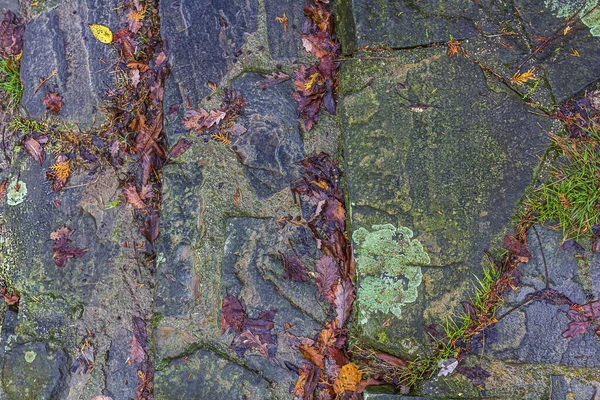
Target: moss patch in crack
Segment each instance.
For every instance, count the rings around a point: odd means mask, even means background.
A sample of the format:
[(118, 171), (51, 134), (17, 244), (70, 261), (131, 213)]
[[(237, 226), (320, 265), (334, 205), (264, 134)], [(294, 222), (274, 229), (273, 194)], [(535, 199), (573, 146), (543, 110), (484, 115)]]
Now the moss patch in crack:
[(431, 260), (422, 245), (417, 239), (413, 239), (413, 233), (409, 228), (403, 227), (397, 228), (390, 224), (374, 225), (371, 232), (362, 227), (354, 232), (353, 239), (356, 244), (355, 253), (360, 284), (358, 291), (358, 300), (360, 316), (360, 321), (363, 325), (368, 322), (370, 314), (375, 312), (390, 313), (396, 316), (400, 316), (402, 307), (408, 303), (414, 302), (417, 298), (418, 288), (422, 281), (421, 266), (429, 264)]

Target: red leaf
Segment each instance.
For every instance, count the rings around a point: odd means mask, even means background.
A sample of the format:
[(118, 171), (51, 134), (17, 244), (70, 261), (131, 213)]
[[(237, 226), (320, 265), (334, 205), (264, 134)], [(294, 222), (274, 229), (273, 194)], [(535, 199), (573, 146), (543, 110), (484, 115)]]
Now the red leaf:
[(284, 268), (286, 273), (283, 277), (285, 279), (290, 279), (297, 282), (300, 281), (306, 281), (307, 277), (307, 271), (306, 267), (302, 261), (298, 257), (294, 255), (287, 255), (280, 252), (280, 256), (281, 256), (284, 264)]
[(180, 138), (173, 147), (169, 150), (168, 157), (170, 159), (176, 158), (178, 157), (184, 153), (191, 147), (192, 143), (184, 138)]
[(129, 347), (128, 358), (132, 361), (137, 363), (141, 363), (144, 360), (145, 356), (145, 352), (143, 348), (134, 335), (130, 343)]
[(46, 158), (46, 154), (44, 150), (38, 141), (31, 136), (27, 135), (24, 140), (23, 145), (26, 150), (35, 160), (39, 165), (43, 164)]
[(337, 282), (339, 278), (339, 269), (338, 264), (334, 258), (326, 255), (321, 258), (315, 265), (316, 281), (318, 290), (320, 295), (326, 298), (329, 302), (333, 304), (334, 298), (333, 287)]
[(62, 109), (64, 104), (61, 96), (57, 92), (53, 92), (49, 91), (51, 92), (47, 92), (43, 100), (43, 104), (49, 112), (50, 111), (56, 114)]
[(76, 257), (82, 257), (87, 250), (76, 248), (78, 247), (72, 247), (71, 242), (69, 238), (74, 231), (65, 226), (54, 231), (50, 234), (50, 238), (55, 241), (52, 248), (53, 252), (53, 256), (56, 266), (61, 267), (65, 265), (68, 259)]
[(221, 331), (222, 334), (230, 327), (238, 333), (242, 331), (242, 326), (246, 317), (245, 311), (243, 306), (239, 300), (234, 296), (227, 296), (223, 299), (222, 308)]

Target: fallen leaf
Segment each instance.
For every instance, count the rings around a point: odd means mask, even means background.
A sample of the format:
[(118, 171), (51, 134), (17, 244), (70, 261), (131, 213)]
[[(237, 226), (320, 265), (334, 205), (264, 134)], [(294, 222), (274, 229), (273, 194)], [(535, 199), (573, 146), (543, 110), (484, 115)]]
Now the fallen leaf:
[(276, 72), (265, 76), (265, 79), (256, 83), (256, 87), (263, 90), (267, 88), (281, 83), (291, 79), (290, 76), (282, 72)]
[(440, 377), (447, 376), (453, 372), (458, 365), (458, 361), (454, 358), (450, 358), (443, 360), (439, 360), (437, 365), (440, 370), (437, 376)]
[(335, 378), (334, 385), (334, 389), (336, 393), (341, 396), (345, 394), (346, 391), (356, 391), (357, 385), (362, 379), (362, 372), (355, 363), (349, 363), (341, 367), (339, 376)]
[(310, 362), (314, 365), (320, 368), (324, 368), (324, 355), (320, 353), (318, 349), (307, 345), (303, 344), (299, 346), (299, 350), (303, 358)]
[(134, 207), (138, 209), (143, 209), (147, 207), (138, 193), (136, 188), (134, 184), (129, 184), (123, 188), (123, 193), (128, 203)]
[(17, 55), (21, 53), (23, 46), (23, 37), (25, 29), (25, 25), (22, 19), (17, 17), (12, 11), (8, 10), (3, 14), (3, 18), (0, 24), (0, 53), (6, 55)]
[(284, 28), (284, 32), (287, 32), (289, 20), (285, 12), (284, 13), (282, 17), (276, 16), (275, 17), (276, 21), (282, 24)]
[(315, 266), (316, 280), (317, 287), (320, 295), (324, 297), (332, 304), (334, 300), (333, 286), (337, 283), (340, 276), (338, 264), (333, 257), (325, 255), (318, 260)]
[(168, 159), (171, 159), (176, 158), (180, 156), (188, 150), (192, 145), (192, 143), (184, 138), (179, 138), (175, 145), (170, 148), (168, 155)]
[(503, 240), (503, 247), (507, 250), (517, 258), (519, 262), (528, 262), (531, 258), (531, 254), (525, 245), (519, 241), (516, 237), (510, 235), (506, 235)]
[(49, 91), (46, 94), (43, 100), (43, 104), (47, 110), (55, 114), (56, 114), (62, 109), (64, 104), (61, 96), (57, 92), (53, 92)]
[(295, 255), (287, 255), (280, 252), (279, 254), (282, 258), (285, 272), (286, 272), (283, 276), (284, 279), (289, 279), (298, 282), (302, 281), (306, 281), (307, 277), (307, 271), (306, 267), (302, 261)]
[(142, 6), (138, 9), (129, 11), (127, 16), (128, 26), (130, 31), (137, 34), (138, 30), (144, 25), (141, 21), (144, 17), (146, 12), (146, 5)]
[(30, 135), (27, 135), (23, 142), (24, 147), (26, 150), (34, 159), (39, 165), (43, 164), (46, 158), (46, 154), (39, 142)]
[(334, 294), (335, 294), (334, 304), (337, 315), (336, 320), (338, 324), (337, 327), (343, 327), (346, 321), (350, 314), (352, 308), (352, 304), (355, 298), (355, 290), (354, 286), (349, 278), (344, 278), (341, 282), (337, 284)]
[(8, 179), (4, 179), (4, 180), (0, 182), (0, 200), (4, 199), (5, 198), (8, 186)]
[(246, 317), (245, 311), (243, 306), (239, 300), (234, 296), (227, 296), (223, 299), (222, 306), (221, 331), (222, 335), (227, 329), (231, 327), (235, 332), (241, 333), (243, 324)]
[(52, 190), (56, 192), (60, 191), (65, 185), (69, 177), (71, 172), (70, 163), (66, 157), (61, 155), (57, 158), (57, 162), (50, 166), (50, 170), (46, 172), (46, 179), (52, 182)]
[(145, 356), (145, 352), (143, 348), (134, 335), (131, 341), (129, 346), (128, 359), (132, 361), (137, 363), (141, 363), (144, 360)]
[(111, 30), (107, 27), (103, 25), (97, 24), (88, 24), (89, 27), (93, 35), (96, 39), (102, 43), (107, 44), (111, 44), (113, 41), (113, 34)]
[(80, 249), (72, 246), (69, 238), (74, 231), (65, 226), (54, 231), (50, 235), (51, 239), (55, 241), (52, 248), (53, 252), (53, 256), (56, 266), (61, 267), (65, 265), (68, 259), (76, 257), (82, 257), (87, 250)]
[(146, 64), (138, 62), (129, 62), (128, 64), (127, 62), (127, 67), (131, 69), (139, 70), (140, 73), (143, 73), (149, 70), (149, 66)]
[(112, 397), (107, 396), (103, 395), (98, 395), (100, 396), (96, 396), (90, 400), (113, 400)]
[(140, 81), (140, 71), (135, 69), (129, 71), (129, 77), (131, 84), (131, 86), (136, 89)]

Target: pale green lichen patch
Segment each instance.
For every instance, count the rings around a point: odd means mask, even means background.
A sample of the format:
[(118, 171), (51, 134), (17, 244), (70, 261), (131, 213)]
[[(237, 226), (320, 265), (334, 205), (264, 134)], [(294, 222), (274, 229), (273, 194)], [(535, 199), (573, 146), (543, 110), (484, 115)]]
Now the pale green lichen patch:
[(30, 363), (34, 361), (36, 357), (36, 353), (33, 351), (28, 351), (24, 353), (24, 357), (26, 362)]
[(11, 182), (7, 190), (6, 199), (7, 197), (7, 204), (12, 205), (17, 205), (23, 202), (27, 195), (27, 188), (25, 183), (21, 181), (14, 178)]
[(358, 303), (361, 324), (367, 323), (370, 314), (378, 312), (400, 316), (402, 307), (406, 304), (416, 301), (418, 294), (418, 288), (422, 280), (421, 266), (430, 264), (430, 259), (422, 245), (417, 239), (413, 239), (413, 233), (409, 228), (403, 227), (397, 228), (390, 224), (374, 225), (371, 232), (364, 228), (360, 228), (354, 232), (353, 239), (356, 245), (355, 254), (357, 265), (357, 272), (359, 276)]
[(546, 0), (546, 6), (550, 8), (558, 18), (571, 18), (576, 12), (580, 17), (582, 22), (590, 29), (590, 33), (594, 36), (600, 36), (600, 9), (597, 0)]

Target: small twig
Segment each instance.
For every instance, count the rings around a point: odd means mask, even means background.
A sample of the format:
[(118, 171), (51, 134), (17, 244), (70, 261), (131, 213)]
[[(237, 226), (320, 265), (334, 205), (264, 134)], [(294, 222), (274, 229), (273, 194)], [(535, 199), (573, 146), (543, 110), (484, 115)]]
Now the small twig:
[(35, 88), (34, 93), (34, 94), (38, 92), (39, 90), (46, 82), (57, 74), (57, 69), (54, 69), (48, 77), (44, 78), (40, 78), (40, 82), (38, 86)]
[(496, 323), (498, 322), (513, 312), (530, 302), (534, 300), (532, 297), (527, 297), (527, 298), (516, 305), (506, 312), (500, 316), (496, 318)]
[(544, 266), (545, 274), (545, 287), (546, 289), (550, 289), (549, 280), (549, 275), (546, 260), (545, 255), (540, 237), (535, 225), (531, 225), (536, 235), (540, 249)]

